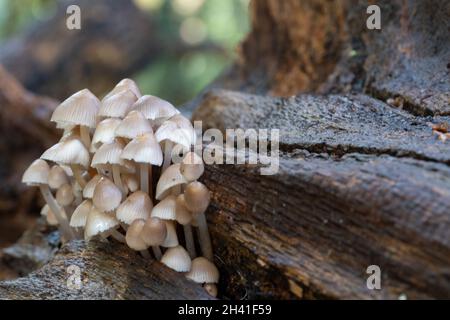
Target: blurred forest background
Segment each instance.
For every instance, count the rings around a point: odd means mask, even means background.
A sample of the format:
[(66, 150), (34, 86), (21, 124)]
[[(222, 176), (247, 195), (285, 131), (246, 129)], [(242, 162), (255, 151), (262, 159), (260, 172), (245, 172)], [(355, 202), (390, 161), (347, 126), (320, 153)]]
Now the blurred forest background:
[[(178, 105), (188, 101), (217, 76), (230, 64), (236, 54), (235, 47), (248, 31), (249, 27), (248, 10), (249, 0), (130, 0), (142, 11), (146, 13), (155, 25), (155, 29), (159, 34), (154, 38), (161, 38), (169, 42), (179, 42), (184, 43), (187, 49), (182, 52), (181, 57), (179, 53), (161, 55), (152, 60), (145, 66), (133, 74), (127, 75), (137, 81), (143, 92), (160, 96)], [(51, 19), (57, 12), (58, 0), (0, 0), (0, 51), (2, 44), (36, 24)], [(56, 96), (59, 100), (65, 98)]]

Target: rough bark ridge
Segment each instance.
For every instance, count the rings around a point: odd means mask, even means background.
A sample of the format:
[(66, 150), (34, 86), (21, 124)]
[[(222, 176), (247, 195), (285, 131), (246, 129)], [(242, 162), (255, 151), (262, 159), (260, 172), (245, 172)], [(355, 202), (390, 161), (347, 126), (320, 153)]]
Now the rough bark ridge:
[[(253, 30), (243, 44), (241, 60), (230, 71), (210, 87), (227, 90), (209, 89), (191, 104), (199, 106), (192, 118), (203, 120), (204, 128), (280, 128), (280, 171), (275, 175), (262, 177), (256, 165), (215, 165), (207, 167), (203, 180), (212, 191), (212, 204), (207, 212), (216, 254), (215, 261), (222, 274), (219, 291), (222, 298), (397, 298), (401, 295), (411, 298), (450, 298), (450, 292), (450, 144), (437, 139), (429, 124), (449, 123), (449, 12), (450, 4), (445, 1), (378, 1), (382, 14), (382, 31), (370, 31), (365, 28), (367, 2), (354, 0), (338, 1), (257, 0), (253, 2)], [(20, 298), (74, 297), (61, 283), (65, 276), (66, 260), (100, 267), (88, 292), (79, 296), (85, 298), (119, 298), (156, 297), (143, 289), (128, 289), (124, 283), (116, 284), (112, 291), (126, 294), (112, 294), (92, 289), (113, 274), (109, 265), (99, 262), (97, 254), (116, 266), (120, 275), (129, 267), (129, 251), (117, 250), (117, 254), (106, 244), (69, 243), (48, 264), (24, 278), (0, 283), (0, 296)], [(366, 268), (374, 264), (380, 266), (382, 273), (382, 290), (368, 290)], [(164, 271), (152, 263), (139, 277)], [(148, 276), (142, 285), (160, 285), (158, 277)], [(54, 287), (64, 292), (55, 294)], [(181, 282), (182, 289), (190, 284)], [(294, 95), (290, 98), (272, 97)]]

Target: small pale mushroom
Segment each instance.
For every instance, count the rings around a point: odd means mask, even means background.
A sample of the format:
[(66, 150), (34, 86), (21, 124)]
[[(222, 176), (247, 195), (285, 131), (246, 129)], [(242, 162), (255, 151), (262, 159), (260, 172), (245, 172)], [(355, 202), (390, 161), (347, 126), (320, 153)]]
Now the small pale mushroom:
[(85, 239), (88, 240), (97, 235), (100, 235), (105, 238), (111, 236), (117, 240), (121, 242), (125, 242), (125, 237), (121, 233), (116, 230), (119, 225), (119, 221), (114, 217), (116, 216), (100, 211), (94, 206), (92, 206), (87, 218), (85, 226), (84, 235)]
[(135, 175), (133, 174), (123, 174), (122, 176), (122, 180), (124, 184), (128, 191), (132, 193), (138, 190), (139, 188), (139, 182)]
[(162, 219), (149, 217), (146, 221), (141, 233), (142, 238), (148, 246), (151, 246), (156, 259), (160, 261), (162, 254), (159, 246), (163, 244), (166, 238), (167, 234), (167, 228), (166, 224)]
[(91, 199), (93, 198), (94, 191), (95, 187), (99, 181), (103, 178), (105, 178), (101, 175), (95, 175), (85, 186), (83, 189), (83, 193), (82, 194), (84, 198)]
[(100, 106), (98, 113), (98, 117), (109, 118), (124, 118), (131, 108), (134, 103), (137, 99), (136, 95), (130, 89), (125, 89), (103, 99)]
[(202, 158), (194, 152), (190, 152), (185, 155), (180, 165), (180, 170), (181, 174), (185, 177), (187, 181), (191, 182), (192, 181), (198, 180), (200, 178), (204, 171), (204, 166)]
[[(56, 218), (54, 213), (50, 209), (47, 203), (42, 208), (40, 213), (41, 215), (46, 217), (46, 219), (47, 223), (51, 226), (58, 226), (59, 224), (57, 219)], [(67, 219), (65, 215), (65, 213), (63, 213), (63, 217)]]
[(169, 195), (153, 207), (153, 209), (151, 213), (151, 217), (160, 218), (158, 219), (167, 220), (176, 220), (176, 197), (173, 195)]
[(129, 139), (133, 139), (139, 136), (148, 133), (154, 134), (151, 125), (147, 119), (142, 115), (142, 113), (136, 110), (131, 110), (127, 115), (121, 122), (119, 126), (116, 128), (115, 133), (116, 137), (119, 137)]
[(157, 184), (156, 191), (156, 199), (161, 200), (167, 196), (171, 192), (171, 188), (184, 184), (188, 182), (185, 177), (181, 174), (180, 169), (180, 164), (173, 164), (166, 169), (162, 174)]
[(166, 237), (161, 245), (162, 247), (169, 248), (179, 245), (178, 239), (174, 222), (166, 220), (167, 221), (164, 221), (166, 225), (167, 233)]
[(68, 177), (66, 173), (63, 168), (58, 165), (53, 165), (49, 172), (48, 179), (48, 184), (51, 189), (59, 189), (62, 185), (67, 184), (70, 182)]
[(116, 210), (116, 216), (118, 220), (128, 225), (130, 225), (133, 221), (137, 219), (141, 219), (145, 220), (149, 217), (153, 207), (153, 203), (148, 194), (142, 191), (136, 191), (129, 196)]
[(86, 224), (87, 218), (91, 209), (93, 205), (91, 200), (87, 199), (86, 199), (75, 209), (70, 220), (70, 226), (76, 228), (84, 228)]
[(198, 257), (192, 260), (191, 270), (186, 274), (187, 278), (197, 283), (204, 284), (205, 290), (213, 296), (217, 296), (217, 287), (215, 287), (215, 284), (218, 283), (220, 275), (218, 270), (216, 266), (212, 262), (207, 259), (203, 257)]
[(210, 193), (206, 186), (200, 182), (195, 181), (188, 184), (185, 189), (184, 193), (184, 197), (186, 206), (193, 214), (198, 226), (199, 240), (200, 246), (202, 250), (203, 255), (207, 258), (211, 260), (213, 259), (213, 252), (205, 214), (204, 214), (210, 202)]
[(150, 256), (147, 250), (148, 246), (144, 240), (142, 239), (141, 234), (143, 228), (145, 224), (145, 220), (141, 219), (137, 219), (132, 222), (127, 230), (126, 235), (126, 242), (128, 246), (132, 249), (136, 251), (140, 251), (142, 255), (146, 258), (150, 258)]
[(137, 85), (133, 80), (126, 78), (120, 81), (102, 100), (104, 100), (117, 93), (123, 91), (127, 90), (131, 90), (138, 98), (141, 97), (141, 93)]
[(140, 176), (141, 190), (147, 193), (152, 197), (151, 174), (151, 165), (161, 166), (163, 159), (162, 153), (159, 145), (156, 141), (152, 133), (147, 133), (137, 137), (127, 144), (120, 156), (124, 159), (131, 160), (140, 164)]
[(90, 129), (95, 128), (97, 123), (96, 119), (99, 108), (100, 102), (96, 96), (86, 88), (74, 94), (61, 103), (54, 111), (51, 118), (52, 121), (65, 127), (70, 126), (80, 126), (80, 132), (81, 140), (86, 148), (90, 148)]
[(106, 178), (103, 178), (97, 183), (94, 189), (93, 198), (92, 198), (94, 206), (99, 210), (103, 212), (111, 212), (117, 209), (121, 202), (122, 196), (121, 190), (110, 180)]
[(50, 169), (46, 161), (41, 159), (37, 159), (30, 165), (24, 173), (21, 181), (29, 186), (38, 186), (42, 195), (50, 209), (53, 213), (60, 227), (61, 235), (67, 240), (75, 239), (75, 235), (69, 225), (67, 218), (63, 209), (59, 206), (49, 188), (48, 183), (48, 176)]
[(64, 184), (57, 190), (56, 195), (56, 200), (59, 205), (63, 207), (67, 207), (67, 206), (71, 205), (75, 198), (74, 195), (72, 186), (69, 184)]
[(108, 118), (101, 121), (97, 126), (94, 133), (90, 149), (91, 152), (95, 152), (101, 145), (114, 142), (115, 137), (115, 132), (116, 128), (120, 125), (121, 121), (120, 119), (112, 118)]
[(168, 267), (178, 272), (188, 272), (191, 268), (191, 259), (187, 251), (183, 247), (179, 245), (168, 249), (161, 258), (161, 262)]
[(144, 95), (137, 100), (133, 105), (132, 109), (141, 112), (145, 118), (151, 121), (154, 127), (158, 126), (166, 120), (170, 118), (175, 115), (180, 113), (171, 103), (155, 96), (148, 95)]

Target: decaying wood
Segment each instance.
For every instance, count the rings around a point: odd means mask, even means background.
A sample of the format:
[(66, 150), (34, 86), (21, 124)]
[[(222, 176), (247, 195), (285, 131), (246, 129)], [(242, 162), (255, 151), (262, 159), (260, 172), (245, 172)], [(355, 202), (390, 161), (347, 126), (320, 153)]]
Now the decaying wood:
[[(221, 270), (226, 270), (224, 283), (236, 283), (224, 290), (232, 297), (264, 298), (397, 298), (401, 293), (411, 298), (450, 297), (449, 267), (450, 263), (450, 145), (437, 140), (427, 122), (449, 121), (449, 118), (420, 118), (392, 108), (381, 102), (363, 95), (335, 96), (322, 97), (305, 95), (289, 99), (271, 98), (224, 91), (213, 91), (205, 95), (204, 101), (194, 115), (194, 119), (203, 119), (203, 128), (257, 128), (280, 129), (280, 172), (273, 176), (262, 176), (256, 166), (208, 165), (204, 181), (213, 191), (213, 204), (208, 217)], [(380, 265), (383, 276), (382, 290), (369, 291), (366, 286), (366, 268), (370, 265)]]

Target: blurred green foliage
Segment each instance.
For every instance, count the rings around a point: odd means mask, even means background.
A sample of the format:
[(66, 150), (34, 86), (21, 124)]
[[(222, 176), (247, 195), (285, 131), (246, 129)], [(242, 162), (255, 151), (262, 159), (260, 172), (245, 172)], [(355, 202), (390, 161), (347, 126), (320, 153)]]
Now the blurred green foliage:
[[(155, 19), (164, 38), (170, 40), (181, 41), (192, 49), (183, 54), (176, 52), (160, 58), (155, 62), (147, 66), (134, 75), (129, 75), (137, 81), (143, 92), (160, 96), (171, 101), (176, 104), (180, 104), (189, 100), (230, 65), (235, 55), (235, 47), (248, 31), (249, 27), (248, 14), (248, 6), (249, 0), (134, 0), (136, 5)], [(0, 0), (0, 41), (13, 36), (37, 20), (45, 20), (52, 16), (56, 8), (56, 0)], [(210, 49), (217, 46), (215, 50)]]

